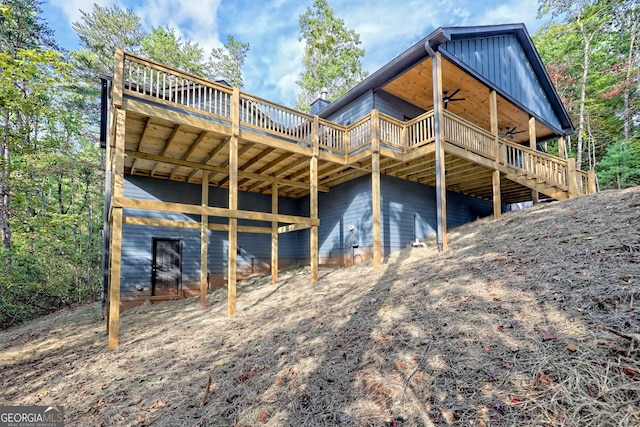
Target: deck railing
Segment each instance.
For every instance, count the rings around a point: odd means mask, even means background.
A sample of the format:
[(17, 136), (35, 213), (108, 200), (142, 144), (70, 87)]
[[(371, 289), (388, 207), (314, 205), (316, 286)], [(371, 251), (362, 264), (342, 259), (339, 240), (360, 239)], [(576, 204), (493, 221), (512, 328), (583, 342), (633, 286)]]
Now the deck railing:
[(504, 153), (500, 163), (515, 171), (528, 175), (531, 177), (550, 183), (563, 190), (568, 190), (568, 166), (567, 161), (527, 147), (501, 139), (499, 139), (500, 152)]
[(290, 140), (304, 145), (311, 146), (313, 142), (313, 137), (312, 128), (314, 120), (313, 116), (302, 113), (241, 92), (240, 97), (240, 125), (260, 131), (269, 134), (278, 135), (284, 139)]
[(495, 136), (489, 132), (469, 122), (464, 120), (445, 110), (442, 123), (444, 128), (445, 140), (469, 151), (480, 155), (491, 160), (496, 160), (496, 153), (497, 147), (495, 143)]
[[(121, 94), (136, 97), (171, 106), (177, 104), (183, 109), (212, 118), (229, 125), (237, 113), (240, 128), (308, 147), (313, 146), (316, 135), (319, 149), (341, 155), (352, 154), (369, 147), (374, 139), (374, 129), (378, 129), (379, 146), (405, 153), (435, 142), (435, 123), (434, 112), (430, 111), (414, 119), (404, 122), (375, 111), (348, 126), (338, 125), (326, 120), (279, 105), (239, 91), (238, 112), (231, 111), (232, 105), (233, 89), (224, 85), (174, 70), (157, 63), (129, 54), (123, 54), (121, 65), (121, 76), (114, 75), (114, 82), (121, 78)], [(446, 142), (499, 164), (507, 168), (571, 192), (573, 188), (567, 161), (497, 137), (492, 133), (444, 110), (441, 122)], [(576, 170), (576, 190), (580, 195), (589, 192), (593, 187), (589, 173)], [(376, 127), (372, 121), (377, 118), (378, 122)]]
[(432, 110), (424, 114), (405, 123), (406, 133), (406, 143), (405, 145), (407, 151), (433, 142), (435, 141), (435, 133), (434, 112)]
[(154, 62), (129, 54), (124, 54), (122, 72), (123, 84), (122, 91), (123, 95), (132, 95), (165, 104), (178, 104), (189, 110), (227, 122), (231, 121), (231, 99), (233, 88), (171, 69)]

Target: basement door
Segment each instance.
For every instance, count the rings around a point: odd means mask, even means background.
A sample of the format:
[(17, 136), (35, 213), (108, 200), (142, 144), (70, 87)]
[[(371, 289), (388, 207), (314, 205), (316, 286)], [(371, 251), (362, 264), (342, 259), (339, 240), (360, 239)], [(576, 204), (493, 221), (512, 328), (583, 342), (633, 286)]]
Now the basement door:
[(181, 254), (181, 240), (177, 239), (169, 239), (153, 238), (152, 282), (152, 296), (166, 296), (179, 295), (181, 290), (182, 265)]

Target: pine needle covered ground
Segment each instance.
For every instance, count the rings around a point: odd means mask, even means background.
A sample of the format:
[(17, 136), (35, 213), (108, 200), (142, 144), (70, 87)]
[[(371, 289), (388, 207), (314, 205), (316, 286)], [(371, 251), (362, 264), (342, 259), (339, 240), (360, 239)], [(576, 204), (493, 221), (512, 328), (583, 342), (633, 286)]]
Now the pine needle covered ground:
[(385, 259), (380, 270), (366, 264), (335, 270), (321, 269), (319, 283), (310, 286), (308, 268), (283, 270), (276, 285), (266, 275), (239, 282), (237, 317), (226, 317), (226, 289), (211, 291), (207, 309), (199, 309), (198, 298), (138, 307), (121, 315), (120, 349), (108, 352), (105, 328), (96, 305), (63, 311), (0, 333), (0, 405), (63, 405), (68, 425), (247, 426), (428, 426), (437, 425), (484, 426), (627, 426), (640, 425), (640, 187), (621, 191), (608, 191), (567, 201), (544, 204), (504, 215), (500, 220), (483, 219), (450, 231), (449, 252), (437, 253), (431, 240), (428, 248), (408, 248)]

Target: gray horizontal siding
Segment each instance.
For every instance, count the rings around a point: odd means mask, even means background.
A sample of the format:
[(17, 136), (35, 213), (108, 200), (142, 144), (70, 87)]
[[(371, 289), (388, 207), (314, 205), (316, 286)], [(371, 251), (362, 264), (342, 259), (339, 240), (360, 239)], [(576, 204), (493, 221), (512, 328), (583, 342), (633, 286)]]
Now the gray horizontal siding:
[(450, 41), (440, 47), (453, 55), (465, 64), (516, 100), (553, 126), (561, 128), (560, 122), (551, 105), (518, 40), (512, 35), (502, 35), (498, 36), (470, 38)]
[(346, 125), (354, 123), (369, 114), (373, 108), (373, 93), (369, 91), (359, 97), (344, 108), (326, 118), (335, 123)]
[[(319, 255), (321, 259), (351, 252), (352, 238), (349, 226), (354, 225), (359, 250), (372, 250), (373, 243), (372, 226), (371, 181), (369, 175), (332, 188), (330, 192), (319, 194)], [(435, 188), (383, 175), (381, 179), (381, 202), (382, 242), (385, 255), (404, 248), (416, 238), (423, 240), (437, 230), (436, 215)], [(492, 214), (492, 202), (452, 192), (447, 192), (447, 227), (454, 227)], [(301, 249), (308, 257), (308, 240), (309, 232), (305, 232), (300, 238)]]
[(395, 118), (401, 121), (414, 118), (426, 112), (426, 111), (391, 94), (381, 90), (375, 93), (375, 108), (379, 110), (380, 112)]
[[(153, 238), (182, 239), (182, 251), (183, 283), (197, 283), (200, 279), (200, 231), (196, 229), (181, 229), (161, 227), (127, 225), (123, 226), (123, 255), (121, 283), (122, 298), (151, 294), (151, 280), (152, 246)], [(148, 200), (195, 204), (200, 204), (201, 186), (172, 181), (133, 176), (129, 176), (125, 178), (124, 191), (126, 197)], [(238, 233), (238, 272), (251, 272), (252, 268), (256, 271), (268, 271), (270, 267), (271, 251), (271, 234)], [(228, 233), (220, 231), (209, 231), (208, 260), (209, 274), (226, 274), (228, 254)], [(240, 192), (238, 196), (238, 209), (265, 212), (271, 212), (271, 196), (254, 193)], [(296, 263), (299, 258), (296, 233), (288, 233), (279, 235), (279, 261), (284, 264)], [(125, 215), (146, 218), (199, 222), (199, 216), (176, 213), (131, 209), (125, 209)], [(209, 196), (209, 206), (228, 207), (228, 190), (223, 188), (210, 187)], [(281, 197), (279, 201), (279, 213), (298, 216), (298, 200)], [(262, 221), (238, 220), (239, 225), (271, 227), (271, 223)], [(224, 224), (228, 223), (228, 218), (210, 217), (208, 222)], [(144, 291), (138, 291), (136, 287), (143, 287)]]

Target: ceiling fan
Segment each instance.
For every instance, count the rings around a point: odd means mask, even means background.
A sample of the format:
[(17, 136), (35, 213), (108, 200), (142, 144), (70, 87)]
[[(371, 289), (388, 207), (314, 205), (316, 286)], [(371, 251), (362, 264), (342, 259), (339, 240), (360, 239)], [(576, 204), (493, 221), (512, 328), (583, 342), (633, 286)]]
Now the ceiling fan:
[(501, 134), (501, 136), (511, 138), (509, 139), (514, 139), (514, 135), (517, 134), (526, 132), (526, 130), (524, 130), (516, 131), (517, 127), (515, 126), (513, 127), (507, 127), (505, 128), (505, 132)]
[(458, 88), (449, 95), (447, 91), (443, 91), (443, 98), (444, 108), (447, 109), (448, 107), (449, 102), (460, 101), (462, 101), (466, 99), (463, 97), (459, 98), (455, 98), (455, 96), (460, 90), (460, 88)]

